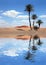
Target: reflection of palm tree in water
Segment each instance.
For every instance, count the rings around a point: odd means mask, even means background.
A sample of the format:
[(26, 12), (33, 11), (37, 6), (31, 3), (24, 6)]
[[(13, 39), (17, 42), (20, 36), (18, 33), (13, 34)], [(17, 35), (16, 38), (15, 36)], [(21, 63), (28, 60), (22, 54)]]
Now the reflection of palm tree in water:
[(35, 46), (34, 39), (33, 40), (33, 44), (32, 49), (33, 51), (37, 50), (37, 47)]
[(30, 36), (29, 45), (28, 49), (30, 50), (31, 48), (31, 40), (32, 36)]
[(33, 42), (32, 51), (36, 51), (37, 49), (37, 47), (35, 45), (35, 40), (39, 39), (39, 38), (36, 34), (33, 38)]
[(31, 37), (30, 37), (28, 50), (27, 54), (25, 58), (25, 59), (30, 60), (32, 60), (33, 63), (34, 59), (34, 55), (35, 57), (34, 51), (37, 50), (37, 49), (34, 43), (34, 38), (33, 41), (33, 47), (31, 44)]
[(30, 52), (31, 48), (31, 40), (32, 36), (30, 36), (29, 45), (27, 54), (25, 58), (25, 59), (30, 60), (28, 59), (32, 59), (32, 53)]
[(33, 43), (32, 48), (32, 55), (33, 53), (32, 62), (36, 61), (35, 60), (35, 55), (37, 48), (36, 43), (35, 45), (35, 40), (37, 40), (39, 38), (36, 34), (33, 38), (33, 42), (32, 45)]
[[(39, 39), (38, 40), (37, 45), (41, 45), (42, 43), (40, 40), (40, 39), (36, 34), (33, 38), (33, 44), (32, 42), (33, 46), (31, 46), (31, 40), (32, 36), (30, 37), (28, 50), (27, 54), (25, 58), (25, 59), (34, 61), (36, 59), (34, 59), (37, 48), (38, 49), (36, 45), (35, 44), (35, 40)], [(32, 50), (32, 51), (31, 52), (31, 50)]]
[(42, 43), (40, 39), (40, 37), (37, 43), (40, 47)]

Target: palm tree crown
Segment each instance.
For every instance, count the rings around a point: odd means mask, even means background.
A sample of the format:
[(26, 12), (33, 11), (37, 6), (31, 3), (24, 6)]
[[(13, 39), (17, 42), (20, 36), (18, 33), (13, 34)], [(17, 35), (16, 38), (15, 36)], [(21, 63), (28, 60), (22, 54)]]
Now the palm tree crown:
[[(33, 14), (32, 17), (33, 21), (34, 20), (37, 18), (37, 15), (35, 14)], [(34, 26), (34, 21), (33, 22), (33, 28)]]
[(39, 20), (35, 23), (38, 23), (40, 29), (40, 25), (43, 23), (42, 20)]
[(32, 10), (33, 12), (33, 6), (31, 4), (27, 4), (29, 5), (26, 5), (26, 7), (25, 11), (31, 12)]
[(37, 17), (37, 15), (35, 14), (34, 15), (33, 13), (32, 18), (34, 21)]

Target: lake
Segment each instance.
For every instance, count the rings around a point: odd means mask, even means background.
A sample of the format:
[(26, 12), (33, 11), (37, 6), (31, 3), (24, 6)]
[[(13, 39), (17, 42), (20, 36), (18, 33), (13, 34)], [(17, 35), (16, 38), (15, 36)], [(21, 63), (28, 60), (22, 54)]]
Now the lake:
[(31, 38), (31, 37), (28, 39), (23, 39), (19, 38), (21, 39), (11, 38), (0, 38), (0, 65), (46, 65), (46, 38), (38, 38), (40, 37), (36, 38), (38, 37)]

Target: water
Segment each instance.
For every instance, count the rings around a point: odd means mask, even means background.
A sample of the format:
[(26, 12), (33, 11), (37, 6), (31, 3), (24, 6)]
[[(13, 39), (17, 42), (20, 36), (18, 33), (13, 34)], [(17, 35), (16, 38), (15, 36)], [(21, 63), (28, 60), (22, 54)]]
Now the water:
[(46, 65), (46, 38), (30, 39), (32, 38), (26, 40), (25, 38), (25, 40), (12, 38), (0, 38), (0, 65)]

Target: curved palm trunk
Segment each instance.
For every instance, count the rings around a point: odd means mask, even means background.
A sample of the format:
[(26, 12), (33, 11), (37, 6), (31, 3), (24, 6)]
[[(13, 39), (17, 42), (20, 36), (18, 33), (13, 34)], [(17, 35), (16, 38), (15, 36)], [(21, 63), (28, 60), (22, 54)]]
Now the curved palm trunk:
[(31, 26), (30, 15), (30, 11), (29, 14), (29, 19), (30, 29), (32, 30)]

